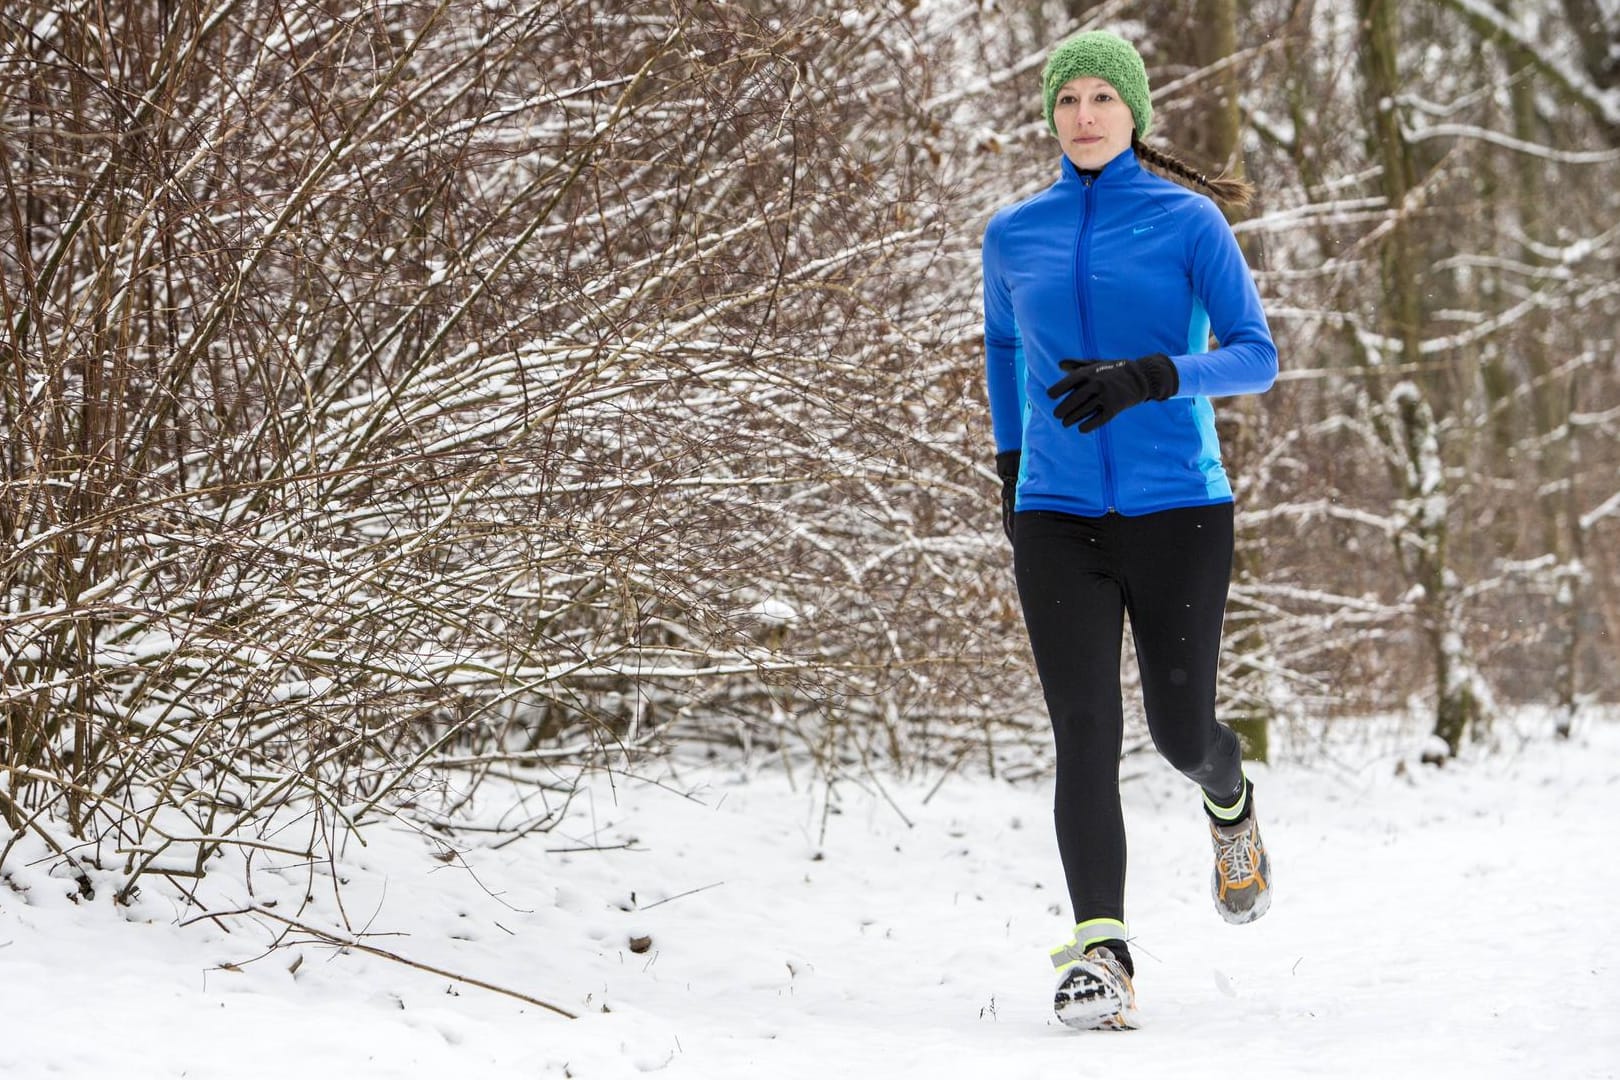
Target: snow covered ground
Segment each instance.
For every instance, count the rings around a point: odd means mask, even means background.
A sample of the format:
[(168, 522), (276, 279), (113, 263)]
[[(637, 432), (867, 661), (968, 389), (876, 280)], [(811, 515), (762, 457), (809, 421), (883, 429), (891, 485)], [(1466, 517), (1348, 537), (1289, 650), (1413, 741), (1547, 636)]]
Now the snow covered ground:
[[(773, 768), (655, 765), (657, 780), (596, 776), (572, 803), (562, 826), (518, 840), (488, 831), (433, 838), (396, 821), (371, 827), (332, 868), (255, 857), (251, 885), (222, 868), (198, 892), (214, 912), (254, 906), (341, 936), (360, 930), (364, 945), (578, 1013), (573, 1021), (504, 993), (295, 932), (260, 914), (211, 921), (154, 880), (131, 908), (70, 898), (71, 882), (21, 847), (6, 864), (13, 888), (0, 892), (0, 1077), (170, 1078), (579, 1077), (964, 1077), (1617, 1077), (1620, 1068), (1620, 720), (1588, 721), (1565, 743), (1530, 716), (1494, 751), (1439, 770), (1413, 764), (1423, 738), (1372, 726), (1291, 748), (1252, 773), (1278, 886), (1271, 914), (1247, 928), (1221, 923), (1207, 897), (1209, 852), (1197, 800), (1156, 758), (1131, 759), (1125, 793), (1131, 840), (1130, 912), (1145, 1028), (1131, 1033), (1072, 1033), (1051, 1020), (1046, 952), (1069, 928), (1049, 818), (1050, 787), (965, 776), (823, 784)], [(480, 824), (514, 821), (507, 795), (485, 787)]]

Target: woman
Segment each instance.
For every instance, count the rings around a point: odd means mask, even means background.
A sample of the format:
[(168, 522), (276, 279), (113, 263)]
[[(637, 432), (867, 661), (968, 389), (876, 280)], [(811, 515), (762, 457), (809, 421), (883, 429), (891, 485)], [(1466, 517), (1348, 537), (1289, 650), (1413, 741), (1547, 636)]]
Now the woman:
[(1051, 952), (1059, 977), (1054, 1006), (1063, 1023), (1080, 1028), (1136, 1027), (1134, 972), (1124, 919), (1125, 837), (1117, 785), (1123, 725), (1119, 665), (1124, 614), (1129, 614), (1149, 728), (1158, 752), (1202, 789), (1216, 855), (1212, 889), (1219, 912), (1231, 923), (1251, 922), (1270, 906), (1270, 873), (1236, 736), (1215, 718), (1217, 660), (1233, 550), (1233, 493), (1221, 463), (1209, 397), (1265, 391), (1276, 378), (1276, 352), (1251, 274), (1223, 216), (1209, 197), (1143, 169), (1142, 160), (1226, 200), (1246, 200), (1247, 184), (1208, 179), (1139, 141), (1151, 128), (1152, 106), (1144, 63), (1130, 43), (1111, 33), (1088, 31), (1056, 47), (1043, 69), (1044, 114), (1063, 151), (1060, 179), (1048, 189), (994, 215), (984, 236), (983, 261), (987, 377), (1004, 514), (1025, 622), (1054, 733), (1057, 766), (1054, 814), (1059, 848), (1076, 922), (1072, 939)]

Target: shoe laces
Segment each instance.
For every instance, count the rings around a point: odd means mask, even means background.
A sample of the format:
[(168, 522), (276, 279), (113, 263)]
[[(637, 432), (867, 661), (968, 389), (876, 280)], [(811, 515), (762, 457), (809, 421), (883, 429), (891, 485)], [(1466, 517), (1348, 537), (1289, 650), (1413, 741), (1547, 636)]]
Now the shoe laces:
[(1241, 884), (1255, 877), (1258, 853), (1254, 838), (1254, 830), (1251, 823), (1229, 835), (1219, 827), (1215, 829), (1217, 863), (1226, 881), (1233, 884)]
[(1091, 949), (1084, 954), (1085, 959), (1093, 965), (1093, 969), (1100, 968), (1103, 979), (1112, 983), (1112, 988), (1128, 1006), (1134, 1006), (1134, 989), (1131, 977), (1121, 960), (1107, 946), (1099, 946)]
[(1111, 949), (1105, 946), (1096, 946), (1086, 953), (1087, 958), (1106, 967), (1122, 979), (1129, 979), (1122, 962), (1116, 956)]

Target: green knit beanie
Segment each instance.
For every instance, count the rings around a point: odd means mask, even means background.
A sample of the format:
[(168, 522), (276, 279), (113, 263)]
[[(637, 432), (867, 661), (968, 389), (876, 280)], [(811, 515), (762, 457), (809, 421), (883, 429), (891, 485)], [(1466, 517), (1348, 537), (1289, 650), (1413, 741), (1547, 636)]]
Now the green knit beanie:
[(1057, 135), (1053, 114), (1057, 91), (1071, 80), (1085, 76), (1100, 78), (1111, 84), (1132, 112), (1138, 136), (1146, 137), (1152, 121), (1151, 95), (1145, 66), (1137, 51), (1128, 41), (1108, 31), (1087, 31), (1067, 40), (1052, 51), (1043, 69), (1044, 113), (1049, 128)]

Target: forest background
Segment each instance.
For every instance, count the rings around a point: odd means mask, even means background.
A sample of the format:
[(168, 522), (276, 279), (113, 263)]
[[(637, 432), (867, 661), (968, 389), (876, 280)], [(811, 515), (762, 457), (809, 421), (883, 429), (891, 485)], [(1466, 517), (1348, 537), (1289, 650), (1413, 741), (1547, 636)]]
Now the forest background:
[(26, 2), (0, 14), (0, 805), (16, 842), (41, 840), (66, 864), (114, 873), (126, 898), (152, 873), (182, 886), (227, 844), (292, 851), (278, 831), (288, 818), (315, 821), (310, 843), (402, 807), (442, 822), (490, 775), (546, 785), (602, 761), (671, 747), (809, 759), (825, 770), (1041, 772), (1048, 738), (1013, 593), (982, 381), (978, 246), (990, 213), (1052, 181), (1058, 153), (1040, 117), (1038, 70), (1050, 45), (1075, 30), (1106, 25), (1138, 41), (1154, 83), (1157, 138), (1209, 171), (1246, 175), (1260, 195), (1233, 223), (1251, 259), (1281, 353), (1282, 378), (1266, 396), (1216, 402), (1239, 507), (1239, 563), (1229, 613), (1221, 709), (1261, 755), (1273, 724), (1329, 725), (1388, 710), (1424, 716), (1440, 764), (1520, 703), (1556, 707), (1566, 727), (1618, 696), (1620, 478), (1620, 8), (1611, 0), (1049, 2), (730, 3), (210, 0)]

